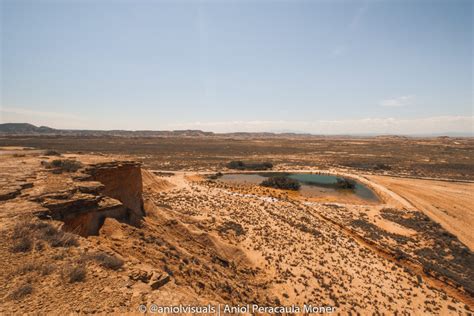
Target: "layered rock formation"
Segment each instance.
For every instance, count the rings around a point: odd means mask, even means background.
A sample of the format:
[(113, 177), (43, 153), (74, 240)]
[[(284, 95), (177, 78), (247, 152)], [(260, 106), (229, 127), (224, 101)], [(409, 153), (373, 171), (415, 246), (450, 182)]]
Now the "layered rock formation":
[[(144, 214), (143, 206), (141, 168), (139, 163), (128, 161), (108, 161), (99, 163), (87, 164), (75, 173), (47, 170), (40, 171), (35, 179), (29, 182), (18, 182), (8, 178), (9, 186), (1, 189), (0, 200), (6, 200), (5, 208), (17, 208), (18, 203), (28, 201), (29, 212), (41, 218), (48, 218), (64, 222), (63, 229), (84, 236), (97, 235), (101, 226), (106, 218), (114, 218), (122, 222), (138, 226)], [(29, 213), (25, 208), (25, 213)]]
[(101, 226), (106, 218), (113, 218), (137, 226), (144, 215), (143, 208), (141, 171), (140, 164), (133, 162), (114, 162), (99, 163), (87, 166), (83, 171), (84, 175), (76, 176), (76, 180), (83, 180), (75, 183), (75, 186), (66, 192), (59, 193), (39, 197), (39, 203), (49, 211), (41, 214), (64, 222), (64, 229), (84, 236), (97, 235)]
[(106, 196), (119, 200), (129, 211), (129, 220), (131, 224), (138, 225), (141, 219), (144, 215), (142, 193), (142, 178), (140, 164), (135, 162), (127, 161), (129, 162), (116, 162), (102, 163), (89, 166), (85, 171), (86, 173), (91, 175), (92, 179), (103, 184), (104, 188), (102, 193)]

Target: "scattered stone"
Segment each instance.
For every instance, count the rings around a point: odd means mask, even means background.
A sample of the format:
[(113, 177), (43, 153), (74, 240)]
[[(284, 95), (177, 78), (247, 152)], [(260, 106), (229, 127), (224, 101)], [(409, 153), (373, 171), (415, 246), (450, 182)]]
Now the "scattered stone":
[(149, 272), (142, 270), (134, 270), (136, 271), (132, 271), (129, 275), (129, 278), (134, 281), (140, 281), (144, 283), (149, 283), (153, 275), (153, 272)]
[(167, 284), (171, 279), (170, 275), (165, 275), (167, 276), (163, 277), (160, 276), (158, 280), (153, 282), (151, 285), (151, 288), (154, 290), (156, 290)]

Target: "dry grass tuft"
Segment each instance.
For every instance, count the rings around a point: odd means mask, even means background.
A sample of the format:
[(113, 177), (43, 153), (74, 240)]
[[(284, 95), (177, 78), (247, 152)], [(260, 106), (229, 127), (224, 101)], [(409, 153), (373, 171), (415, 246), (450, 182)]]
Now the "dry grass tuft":
[(15, 300), (20, 300), (26, 296), (31, 294), (33, 292), (33, 288), (31, 284), (26, 283), (21, 285), (17, 288), (11, 293), (11, 298)]
[(82, 164), (78, 161), (70, 159), (56, 159), (50, 162), (45, 161), (41, 163), (47, 168), (45, 169), (53, 169), (54, 172), (74, 172), (82, 168)]
[(62, 272), (62, 278), (69, 283), (83, 282), (86, 278), (87, 272), (86, 268), (84, 264), (75, 264), (77, 265), (67, 266), (65, 267)]
[(61, 156), (61, 154), (57, 151), (50, 149), (51, 150), (46, 150), (44, 153), (45, 156)]
[(26, 220), (16, 224), (12, 232), (12, 237), (13, 245), (10, 250), (13, 252), (29, 252), (34, 248), (38, 251), (42, 251), (44, 248), (44, 242), (48, 243), (51, 247), (67, 247), (78, 246), (79, 242), (77, 238), (74, 234), (60, 230), (51, 224), (46, 222), (38, 221)]
[(29, 252), (33, 247), (33, 242), (31, 238), (27, 236), (24, 236), (20, 238), (15, 240), (11, 248), (11, 251), (16, 253), (23, 252)]

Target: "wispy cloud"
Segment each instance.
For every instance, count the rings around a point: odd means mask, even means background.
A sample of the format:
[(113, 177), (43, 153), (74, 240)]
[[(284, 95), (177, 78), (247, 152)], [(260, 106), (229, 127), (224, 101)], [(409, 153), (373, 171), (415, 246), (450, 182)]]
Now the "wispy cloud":
[(368, 11), (369, 5), (368, 1), (365, 1), (362, 5), (358, 7), (352, 18), (350, 22), (349, 27), (350, 30), (354, 30), (358, 27), (366, 13)]
[(351, 38), (353, 35), (352, 33), (356, 30), (362, 22), (364, 17), (369, 9), (369, 1), (365, 1), (359, 6), (358, 6), (352, 17), (349, 21), (347, 27), (346, 37), (344, 41), (341, 45), (335, 47), (330, 51), (331, 55), (337, 57), (345, 55), (347, 45), (350, 46)]
[(38, 116), (50, 118), (75, 119), (80, 119), (80, 117), (78, 116), (66, 113), (57, 112), (39, 111), (20, 108), (19, 108), (0, 107), (0, 112), (10, 113), (14, 114), (30, 116)]
[(382, 106), (387, 107), (402, 107), (410, 105), (412, 105), (413, 99), (414, 101), (414, 96), (408, 95), (406, 96), (400, 96), (398, 97), (381, 100), (379, 104)]
[(340, 46), (333, 48), (332, 55), (335, 56), (342, 56), (345, 52), (345, 47), (341, 46)]

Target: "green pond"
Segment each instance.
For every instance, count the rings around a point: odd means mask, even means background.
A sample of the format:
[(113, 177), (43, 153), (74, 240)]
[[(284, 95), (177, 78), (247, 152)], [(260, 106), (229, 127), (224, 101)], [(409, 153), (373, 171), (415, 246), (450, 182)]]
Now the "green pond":
[(355, 184), (353, 189), (340, 189), (336, 186), (338, 179), (345, 179), (337, 175), (301, 173), (240, 173), (238, 174), (224, 174), (219, 180), (227, 183), (250, 184), (259, 184), (264, 180), (271, 176), (285, 176), (298, 181), (301, 185), (299, 192), (302, 196), (311, 197), (338, 196), (348, 196), (353, 195), (360, 199), (375, 202), (379, 201), (378, 197), (370, 188), (356, 180), (346, 178), (349, 181)]

